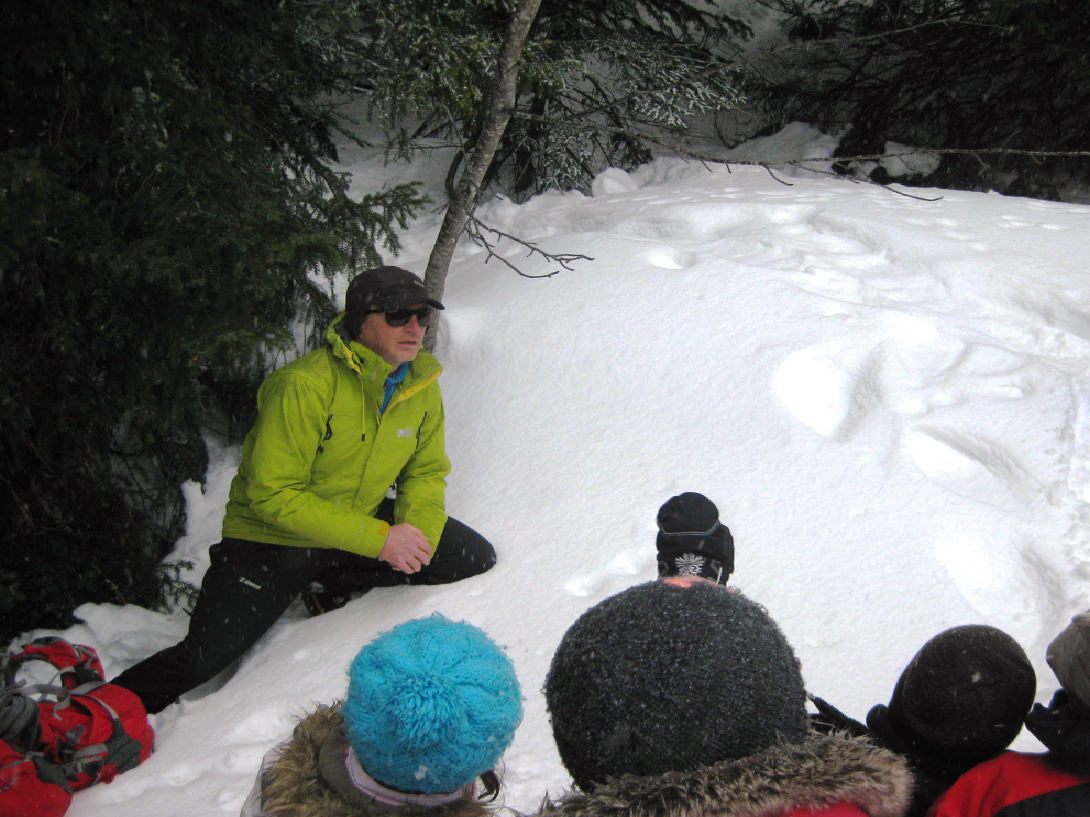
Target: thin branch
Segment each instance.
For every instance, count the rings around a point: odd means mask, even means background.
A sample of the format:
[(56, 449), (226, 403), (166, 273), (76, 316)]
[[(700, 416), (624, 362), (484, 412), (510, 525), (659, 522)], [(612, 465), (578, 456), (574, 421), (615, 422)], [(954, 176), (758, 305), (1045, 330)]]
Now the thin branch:
[(850, 176), (843, 176), (832, 171), (816, 169), (811, 169), (812, 172), (833, 177), (842, 180), (846, 180), (858, 184), (868, 184), (880, 187), (890, 193), (918, 201), (929, 202), (934, 202), (942, 200), (944, 196), (930, 197), (920, 196), (896, 189), (890, 185), (873, 180), (865, 176), (861, 178)]
[(539, 248), (536, 243), (527, 241), (489, 226), (473, 215), (467, 220), (466, 231), (474, 242), (487, 252), (486, 263), (494, 257), (523, 277), (535, 279), (552, 277), (561, 271), (557, 270), (544, 274), (536, 275), (525, 273), (505, 258), (494, 251), (495, 244), (489, 242), (482, 231), (486, 231), (500, 238), (505, 238), (527, 248), (527, 257), (532, 257), (536, 252), (548, 261), (558, 263), (565, 271), (573, 271), (571, 264), (579, 260), (594, 261), (592, 257), (581, 254), (564, 253), (558, 254), (549, 253)]
[(793, 183), (790, 183), (776, 176), (771, 167), (766, 165), (765, 168), (768, 173), (775, 181), (779, 182), (784, 185), (790, 187), (794, 186)]
[(690, 157), (696, 159), (701, 158), (722, 163), (745, 165), (805, 165), (815, 162), (833, 162), (840, 163), (866, 161), (874, 161), (891, 158), (900, 158), (914, 156), (968, 155), (972, 156), (987, 155), (1017, 155), (1035, 157), (1069, 157), (1090, 156), (1090, 151), (1040, 151), (999, 148), (960, 149), (944, 148), (921, 148), (890, 153), (796, 159), (790, 160), (746, 161), (721, 158), (716, 159), (696, 154)]
[[(678, 154), (684, 157), (703, 162), (712, 161), (729, 166), (733, 164), (762, 167), (777, 181), (788, 186), (794, 186), (775, 176), (772, 169), (781, 165), (795, 165), (802, 166), (808, 171), (816, 174), (829, 176), (839, 180), (876, 185), (894, 194), (919, 201), (932, 202), (941, 200), (943, 197), (930, 198), (908, 193), (865, 177), (861, 178), (843, 175), (822, 168), (806, 167), (807, 163), (816, 162), (830, 162), (837, 163), (860, 157), (815, 158), (796, 160), (772, 161), (738, 161), (712, 158), (682, 150), (675, 149)], [(900, 153), (887, 155), (892, 157), (917, 154)], [(872, 158), (885, 158), (881, 156)]]
[[(1043, 151), (1002, 148), (922, 148), (889, 153), (858, 155), (839, 157), (817, 157), (809, 159), (756, 161), (735, 160), (682, 151), (675, 146), (657, 139), (653, 135), (594, 123), (585, 123), (587, 128), (609, 134), (646, 139), (687, 157), (718, 163), (759, 166), (774, 165), (804, 165), (814, 162), (835, 162), (868, 161), (909, 156), (970, 155), (1015, 155), (1043, 157), (1090, 157), (1090, 150), (1076, 151)], [(562, 124), (565, 120), (556, 120), (541, 116), (516, 112), (511, 118), (551, 125)]]
[(950, 18), (928, 21), (898, 29), (893, 29), (870, 35), (858, 35), (846, 34), (842, 36), (818, 40), (785, 44), (760, 53), (763, 57), (789, 50), (807, 49), (818, 46), (827, 45), (853, 45), (872, 40), (880, 40), (885, 37), (912, 32), (923, 28), (940, 25), (946, 27), (957, 25), (992, 29), (999, 31), (1008, 32), (1012, 30), (1012, 26), (1003, 26), (997, 24)]

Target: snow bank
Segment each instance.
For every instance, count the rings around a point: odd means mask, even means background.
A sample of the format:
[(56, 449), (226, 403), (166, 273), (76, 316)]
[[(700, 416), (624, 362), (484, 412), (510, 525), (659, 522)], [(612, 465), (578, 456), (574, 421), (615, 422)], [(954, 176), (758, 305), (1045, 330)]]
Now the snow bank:
[[(655, 511), (671, 494), (694, 489), (714, 499), (737, 541), (737, 571), (731, 582), (768, 607), (796, 647), (810, 689), (858, 718), (888, 696), (904, 664), (925, 640), (949, 626), (980, 621), (1000, 627), (1022, 642), (1037, 668), (1042, 701), (1056, 688), (1042, 651), (1071, 615), (1090, 606), (1090, 273), (1090, 208), (974, 193), (912, 190), (930, 201), (800, 172), (785, 185), (762, 169), (711, 167), (663, 158), (633, 173), (606, 171), (589, 196), (546, 194), (519, 206), (500, 200), (481, 209), (482, 219), (551, 251), (592, 255), (572, 271), (529, 281), (465, 244), (451, 271), (439, 348), (451, 460), (448, 510), (495, 542), (500, 562), (491, 573), (450, 587), (377, 590), (316, 620), (295, 606), (238, 665), (212, 685), (158, 717), (158, 752), (144, 766), (74, 799), (72, 817), (123, 813), (131, 817), (238, 813), (265, 749), (287, 735), (300, 712), (343, 693), (346, 667), (359, 645), (404, 619), (439, 612), (483, 627), (510, 650), (523, 684), (527, 717), (505, 762), (509, 805), (525, 811), (568, 783), (553, 746), (540, 688), (559, 637), (584, 609), (631, 584), (654, 578)], [(101, 648), (112, 673), (178, 637), (185, 628), (184, 616), (87, 605), (72, 636)], [(233, 455), (223, 451), (203, 491), (187, 486), (191, 522), (178, 552), (196, 559), (215, 541)], [(421, 271), (438, 221), (430, 213), (410, 230), (400, 265)], [(528, 274), (544, 274), (557, 268), (506, 242), (498, 248)], [(831, 147), (811, 134), (779, 136), (793, 151), (819, 155)], [(383, 172), (362, 155), (356, 173), (377, 182)]]

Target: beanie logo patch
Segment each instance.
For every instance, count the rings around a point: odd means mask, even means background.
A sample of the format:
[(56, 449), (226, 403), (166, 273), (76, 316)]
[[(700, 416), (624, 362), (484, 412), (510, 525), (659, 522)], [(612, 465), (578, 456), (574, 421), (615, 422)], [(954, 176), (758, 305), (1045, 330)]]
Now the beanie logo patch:
[(705, 563), (705, 557), (696, 554), (688, 553), (675, 558), (675, 565), (679, 576), (698, 576), (702, 575)]

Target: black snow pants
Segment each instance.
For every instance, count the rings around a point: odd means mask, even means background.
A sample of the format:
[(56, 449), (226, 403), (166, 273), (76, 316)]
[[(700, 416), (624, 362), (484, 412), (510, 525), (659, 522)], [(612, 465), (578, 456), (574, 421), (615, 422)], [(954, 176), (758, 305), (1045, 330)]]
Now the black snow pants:
[[(457, 520), (449, 517), (430, 563), (411, 575), (396, 570), (385, 562), (336, 549), (274, 545), (227, 538), (210, 549), (211, 564), (204, 577), (186, 638), (175, 646), (160, 651), (115, 677), (112, 682), (137, 693), (150, 713), (160, 712), (184, 693), (211, 679), (238, 658), (267, 631), (293, 600), (316, 580), (340, 593), (406, 584), (442, 585), (483, 573), (495, 565), (495, 550), (483, 536)], [(393, 502), (386, 499), (374, 516), (392, 522)]]

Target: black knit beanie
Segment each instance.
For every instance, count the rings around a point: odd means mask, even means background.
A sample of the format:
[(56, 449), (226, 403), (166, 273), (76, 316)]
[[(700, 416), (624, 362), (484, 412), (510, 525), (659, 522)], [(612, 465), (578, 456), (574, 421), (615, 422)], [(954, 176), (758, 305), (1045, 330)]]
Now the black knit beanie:
[(566, 633), (551, 663), (544, 690), (559, 755), (578, 787), (587, 792), (610, 777), (685, 771), (758, 752), (774, 744), (803, 741), (808, 729), (803, 682), (795, 656), (780, 629), (762, 607), (743, 596), (698, 581), (686, 587), (654, 582), (633, 587), (600, 603), (583, 614)]
[(983, 625), (966, 625), (947, 630), (928, 641), (910, 662), (899, 679), (888, 707), (879, 706), (872, 709), (867, 718), (868, 726), (891, 747), (904, 746), (905, 750), (929, 755), (935, 758), (976, 763), (998, 755), (1015, 739), (1035, 698), (1036, 679), (1034, 670), (1024, 651), (1012, 637), (994, 627)]
[(692, 575), (707, 578), (723, 585), (734, 571), (734, 541), (729, 529), (720, 522), (716, 505), (701, 493), (687, 492), (670, 498), (659, 510), (657, 519), (659, 530), (657, 541), (659, 577)]

